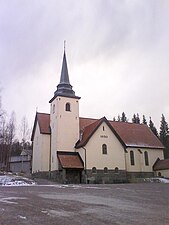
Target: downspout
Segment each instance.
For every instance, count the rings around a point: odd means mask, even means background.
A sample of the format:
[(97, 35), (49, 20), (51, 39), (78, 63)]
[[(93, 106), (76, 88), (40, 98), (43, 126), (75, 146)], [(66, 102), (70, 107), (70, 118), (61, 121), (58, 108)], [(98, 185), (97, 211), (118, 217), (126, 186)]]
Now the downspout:
[(49, 178), (51, 178), (51, 135), (52, 137), (51, 127), (49, 127), (50, 131), (50, 143), (49, 156)]
[(125, 164), (126, 176), (126, 180), (127, 178), (127, 164), (126, 157), (126, 153), (128, 153), (127, 149), (124, 147), (124, 152), (125, 160)]
[(85, 155), (85, 181), (87, 185), (87, 168), (86, 155), (86, 148), (82, 147), (84, 149)]

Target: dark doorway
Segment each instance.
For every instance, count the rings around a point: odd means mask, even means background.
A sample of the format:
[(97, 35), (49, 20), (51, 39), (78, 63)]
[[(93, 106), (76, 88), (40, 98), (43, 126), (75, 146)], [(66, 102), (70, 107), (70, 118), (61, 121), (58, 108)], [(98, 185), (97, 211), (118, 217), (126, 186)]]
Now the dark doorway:
[(66, 169), (66, 180), (68, 184), (74, 183), (72, 184), (77, 184), (81, 183), (81, 171), (77, 170), (70, 169)]

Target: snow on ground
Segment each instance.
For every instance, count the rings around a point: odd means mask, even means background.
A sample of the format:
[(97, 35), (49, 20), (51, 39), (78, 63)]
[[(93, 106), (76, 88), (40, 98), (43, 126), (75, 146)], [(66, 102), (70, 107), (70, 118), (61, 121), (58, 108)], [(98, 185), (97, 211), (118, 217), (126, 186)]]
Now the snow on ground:
[(0, 185), (3, 186), (24, 186), (35, 185), (36, 183), (32, 180), (25, 177), (14, 175), (9, 174), (5, 175), (0, 175)]
[(145, 178), (144, 180), (145, 182), (158, 183), (169, 183), (169, 179), (157, 177), (153, 177), (155, 178)]
[[(22, 186), (37, 185), (37, 183), (35, 181), (22, 176), (12, 175), (14, 174), (10, 174), (6, 173), (8, 174), (0, 174), (0, 186)], [(53, 186), (59, 188), (68, 188), (79, 189), (84, 188), (103, 189), (107, 189), (107, 188), (103, 186), (98, 186), (84, 185), (80, 185), (66, 184), (68, 185), (62, 184), (57, 184), (55, 183), (51, 184), (47, 184), (47, 181), (43, 183), (45, 184), (40, 185), (39, 183), (40, 186)], [(142, 182), (159, 183), (169, 183), (169, 179), (157, 177), (152, 177), (154, 178), (146, 178), (142, 180)]]

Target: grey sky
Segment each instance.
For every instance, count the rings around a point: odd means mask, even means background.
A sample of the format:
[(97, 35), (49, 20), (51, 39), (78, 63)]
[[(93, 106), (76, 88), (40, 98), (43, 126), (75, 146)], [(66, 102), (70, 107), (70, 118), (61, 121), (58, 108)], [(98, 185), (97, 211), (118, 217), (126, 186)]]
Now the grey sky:
[(16, 112), (18, 124), (24, 114), (29, 120), (29, 124), (32, 125), (37, 106), (39, 112), (49, 112), (49, 105), (48, 101), (52, 98), (60, 77), (62, 59), (63, 55), (63, 43), (66, 38), (67, 43), (66, 47), (68, 67), (71, 84), (77, 95), (83, 97), (80, 101), (80, 116), (98, 118), (105, 116), (109, 119), (111, 119), (124, 111), (129, 119), (131, 120), (133, 113), (139, 113), (141, 118), (144, 113), (148, 121), (150, 115), (158, 129), (162, 112), (169, 123), (169, 90), (168, 86), (169, 82), (168, 70), (169, 54), (169, 1), (161, 0), (91, 0), (81, 1), (71, 0), (67, 1), (49, 0), (0, 0), (0, 82), (2, 101), (3, 106), (9, 113), (13, 110)]

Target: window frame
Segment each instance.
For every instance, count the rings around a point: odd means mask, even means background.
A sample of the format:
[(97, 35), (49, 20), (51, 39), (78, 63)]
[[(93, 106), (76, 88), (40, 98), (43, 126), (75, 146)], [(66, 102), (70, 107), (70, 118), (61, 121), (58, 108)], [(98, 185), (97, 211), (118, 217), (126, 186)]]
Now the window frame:
[(149, 161), (148, 152), (146, 150), (144, 153), (144, 160), (145, 166), (149, 166)]
[(130, 152), (130, 162), (131, 166), (134, 166), (135, 164), (134, 151), (132, 149)]
[(108, 153), (107, 149), (107, 145), (106, 144), (102, 144), (102, 153), (103, 155), (107, 155), (107, 151)]
[(97, 172), (97, 168), (96, 167), (92, 167), (92, 174), (96, 174)]
[(65, 111), (67, 112), (71, 112), (71, 105), (68, 101), (65, 105)]

